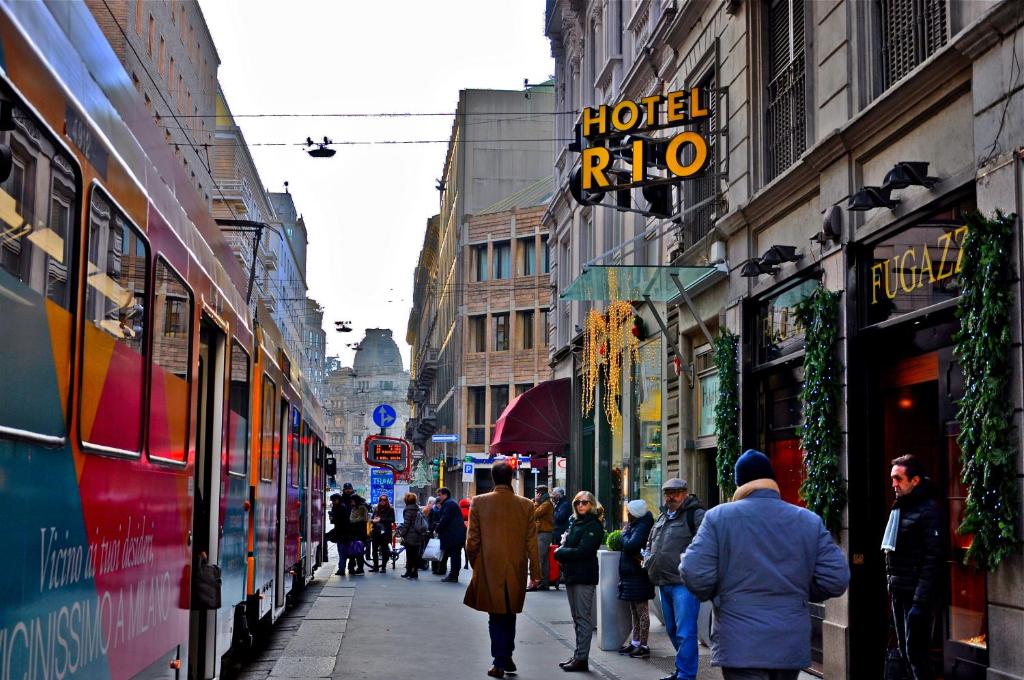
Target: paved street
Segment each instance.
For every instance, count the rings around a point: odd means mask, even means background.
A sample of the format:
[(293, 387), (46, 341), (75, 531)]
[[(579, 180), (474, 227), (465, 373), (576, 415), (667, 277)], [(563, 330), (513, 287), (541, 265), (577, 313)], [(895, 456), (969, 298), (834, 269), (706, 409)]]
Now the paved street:
[[(431, 573), (422, 571), (418, 582), (409, 582), (399, 577), (403, 567), (400, 559), (398, 571), (358, 576), (334, 576), (334, 563), (321, 568), (299, 604), (277, 625), (267, 647), (240, 671), (239, 680), (264, 680), (268, 678), (350, 678), (362, 680), (387, 680), (438, 673), (469, 678), (484, 677), (490, 662), (486, 615), (463, 606), (462, 599), (470, 572), (463, 569), (461, 585), (442, 583)], [(564, 676), (556, 664), (571, 655), (573, 632), (564, 590), (528, 594), (525, 612), (518, 620), (515, 658), (521, 680), (539, 680)], [(662, 627), (652, 615), (651, 659), (634, 660), (598, 650), (596, 635), (591, 656), (591, 674), (602, 678), (652, 680), (666, 675), (673, 667), (672, 649)], [(721, 673), (709, 667), (709, 651), (701, 647), (701, 680), (721, 679)]]

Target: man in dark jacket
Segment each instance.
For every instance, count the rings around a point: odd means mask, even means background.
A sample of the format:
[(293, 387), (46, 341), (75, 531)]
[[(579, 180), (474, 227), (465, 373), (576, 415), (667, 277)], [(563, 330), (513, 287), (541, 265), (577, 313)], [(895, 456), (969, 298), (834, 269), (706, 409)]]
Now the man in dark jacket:
[(541, 561), (542, 575), (541, 583), (535, 590), (545, 591), (549, 590), (549, 562), (548, 558), (549, 548), (552, 544), (553, 530), (553, 518), (554, 506), (547, 491), (547, 486), (539, 485), (536, 489), (534, 501), (534, 519), (537, 524), (538, 553)]
[(463, 521), (461, 510), (457, 502), (451, 498), (451, 493), (446, 487), (439, 488), (435, 508), (439, 508), (439, 518), (436, 525), (436, 531), (441, 544), (442, 553), (441, 564), (441, 573), (443, 573), (445, 559), (450, 559), (451, 563), (449, 573), (442, 581), (458, 583), (461, 564), (461, 557), (466, 538), (466, 527)]
[(738, 488), (732, 502), (723, 503), (708, 511), (679, 568), (686, 586), (701, 600), (713, 599), (715, 616), (712, 640), (712, 665), (721, 666), (725, 680), (797, 680), (801, 669), (811, 664), (811, 625), (808, 604), (843, 594), (849, 583), (849, 570), (846, 558), (816, 514), (782, 500), (768, 456), (750, 449), (736, 462), (735, 477)]
[(674, 478), (663, 483), (665, 510), (654, 523), (647, 547), (646, 569), (651, 582), (659, 588), (666, 631), (676, 650), (675, 671), (661, 680), (695, 680), (698, 669), (697, 624), (699, 601), (684, 585), (678, 569), (680, 555), (686, 551), (702, 522), (705, 512), (696, 496), (688, 494), (688, 485), (685, 480)]
[(573, 511), (570, 501), (566, 497), (565, 489), (561, 487), (557, 487), (552, 490), (551, 499), (554, 506), (553, 517), (552, 544), (558, 546), (561, 542), (562, 536), (567, 529), (569, 521)]
[(888, 587), (891, 595), (893, 618), (901, 655), (911, 667), (915, 680), (931, 680), (934, 676), (929, 656), (930, 638), (937, 591), (936, 585), (943, 559), (940, 512), (937, 504), (929, 495), (929, 483), (920, 462), (911, 454), (893, 459), (890, 477), (896, 497), (883, 538), (882, 546), (885, 556)]

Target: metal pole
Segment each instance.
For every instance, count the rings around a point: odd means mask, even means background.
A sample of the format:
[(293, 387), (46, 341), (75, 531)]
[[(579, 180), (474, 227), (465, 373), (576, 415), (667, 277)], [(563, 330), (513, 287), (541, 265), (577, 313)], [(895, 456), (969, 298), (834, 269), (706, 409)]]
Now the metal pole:
[(689, 295), (676, 274), (670, 274), (670, 276), (681, 295), (690, 312), (699, 325), (703, 333), (709, 344), (714, 344), (714, 340), (711, 335), (702, 318), (697, 311)]

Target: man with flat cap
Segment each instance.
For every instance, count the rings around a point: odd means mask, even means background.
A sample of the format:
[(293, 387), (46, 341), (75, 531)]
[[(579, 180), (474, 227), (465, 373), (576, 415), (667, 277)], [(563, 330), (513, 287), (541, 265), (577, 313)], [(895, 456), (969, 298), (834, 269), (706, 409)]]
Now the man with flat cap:
[(712, 640), (712, 665), (722, 667), (725, 680), (797, 680), (800, 670), (811, 664), (811, 631), (808, 604), (844, 594), (850, 576), (846, 558), (816, 514), (782, 500), (769, 458), (759, 451), (747, 450), (738, 460), (735, 467), (736, 492), (732, 502), (721, 504), (707, 512), (700, 529), (678, 567), (686, 586), (701, 600), (713, 599), (715, 616)]
[(664, 511), (655, 522), (648, 542), (646, 568), (651, 581), (659, 590), (666, 631), (676, 651), (675, 671), (661, 680), (695, 680), (698, 669), (697, 624), (700, 602), (684, 585), (678, 569), (680, 555), (686, 551), (701, 525), (705, 512), (696, 496), (688, 494), (688, 486), (685, 480), (674, 478), (663, 483)]

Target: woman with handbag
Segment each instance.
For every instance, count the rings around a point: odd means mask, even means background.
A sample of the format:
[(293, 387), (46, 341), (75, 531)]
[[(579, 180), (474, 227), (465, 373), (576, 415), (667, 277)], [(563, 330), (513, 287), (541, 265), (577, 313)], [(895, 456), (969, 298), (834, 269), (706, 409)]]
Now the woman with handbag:
[(655, 594), (654, 588), (643, 565), (641, 553), (647, 544), (654, 522), (653, 516), (644, 500), (638, 499), (627, 503), (628, 523), (622, 532), (622, 541), (619, 564), (618, 598), (629, 603), (632, 623), (631, 639), (618, 650), (619, 654), (635, 658), (649, 657), (648, 637), (650, 625), (649, 600), (653, 599)]
[(597, 551), (603, 541), (604, 531), (602, 522), (603, 510), (592, 493), (582, 490), (575, 497), (572, 505), (574, 512), (561, 546), (555, 552), (555, 557), (561, 565), (561, 571), (567, 585), (566, 589), (572, 618), (574, 623), (576, 639), (575, 649), (572, 658), (559, 664), (564, 672), (587, 672), (589, 668), (589, 653), (596, 622), (595, 598), (599, 575)]
[(369, 514), (366, 501), (356, 494), (351, 497), (351, 511), (349, 519), (349, 536), (350, 540), (346, 547), (349, 560), (349, 572), (356, 575), (361, 575), (365, 573), (364, 569), (365, 565), (364, 550), (367, 539), (367, 526), (369, 519)]
[(421, 549), (426, 540), (428, 534), (427, 521), (417, 503), (417, 496), (409, 491), (403, 498), (405, 505), (403, 512), (403, 523), (398, 529), (398, 536), (402, 538), (406, 556), (406, 571), (401, 577), (414, 580), (418, 579), (418, 569), (420, 561)]
[(371, 572), (384, 573), (389, 557), (392, 534), (392, 526), (395, 520), (395, 513), (386, 495), (381, 495), (372, 515), (371, 524), (372, 559), (373, 565), (370, 569)]

